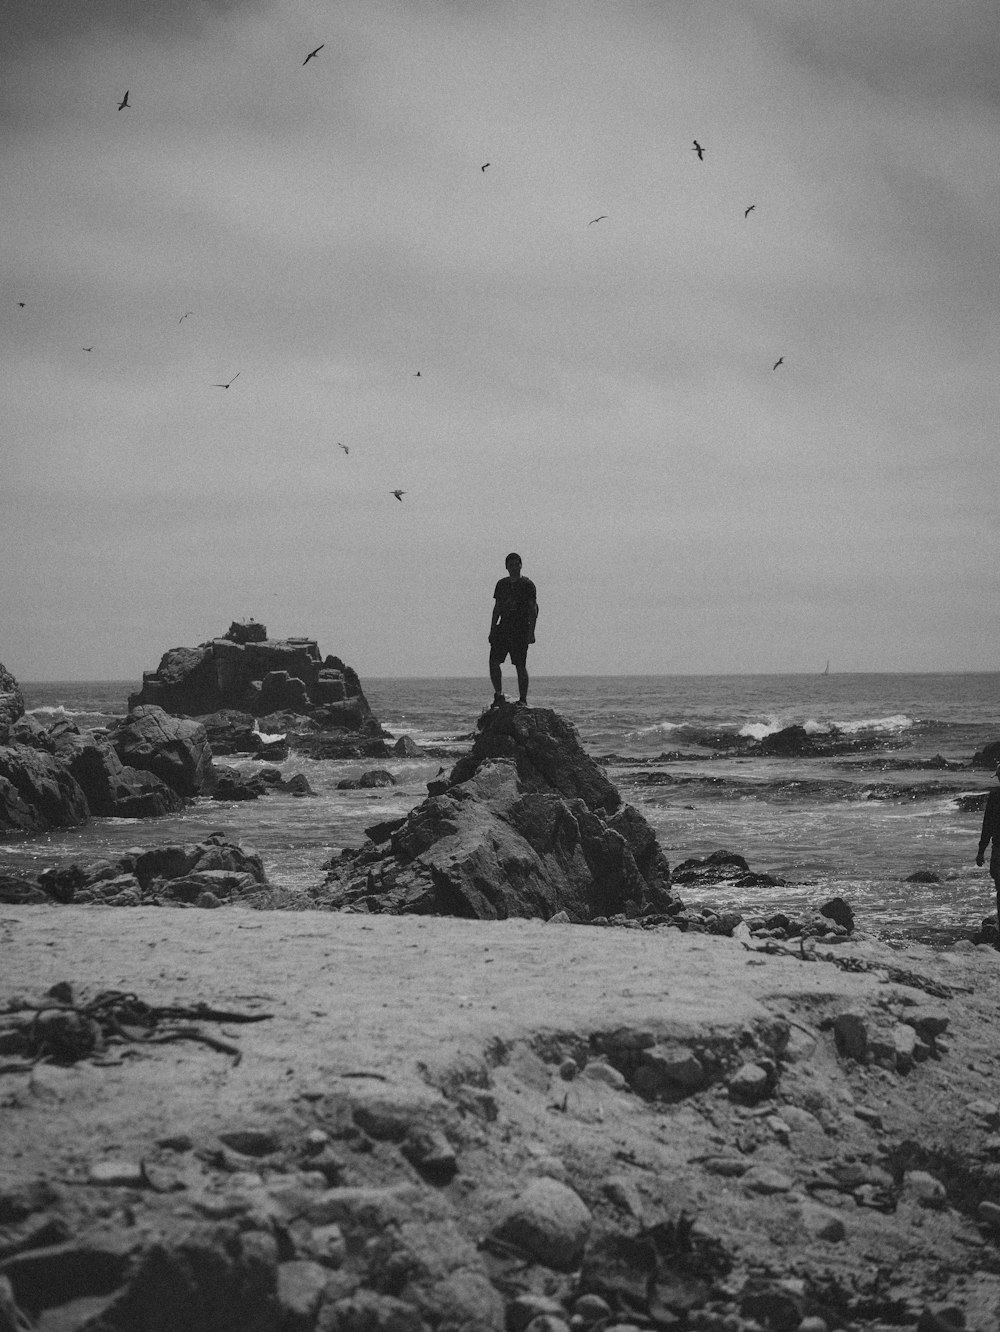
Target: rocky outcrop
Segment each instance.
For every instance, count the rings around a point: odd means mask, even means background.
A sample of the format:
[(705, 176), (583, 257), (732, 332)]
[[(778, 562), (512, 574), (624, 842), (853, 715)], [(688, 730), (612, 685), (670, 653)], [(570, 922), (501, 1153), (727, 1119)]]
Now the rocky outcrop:
[(6, 728), (23, 716), (25, 711), (23, 696), (16, 680), (0, 662), (0, 741), (6, 741)]
[(174, 715), (199, 716), (234, 708), (259, 719), (278, 712), (290, 713), (296, 719), (306, 718), (326, 729), (349, 731), (379, 737), (382, 731), (366, 700), (357, 673), (336, 656), (321, 657), (316, 640), (304, 638), (268, 639), (264, 625), (234, 622), (226, 634), (193, 648), (177, 647), (165, 652), (156, 671), (144, 673), (142, 689), (129, 697), (129, 710), (151, 703)]
[(212, 834), (199, 844), (175, 844), (132, 850), (117, 858), (81, 864), (74, 862), (45, 870), (38, 876), (37, 886), (51, 902), (124, 906), (153, 905), (193, 905), (211, 907), (246, 897), (268, 887), (262, 862), (258, 854), (220, 834)]
[(994, 740), (985, 744), (982, 749), (975, 752), (971, 761), (971, 766), (976, 769), (993, 770), (1000, 761), (1000, 740)]
[(86, 822), (89, 815), (87, 799), (79, 784), (64, 764), (52, 754), (24, 745), (0, 745), (0, 831), (23, 832), (36, 832), (58, 827), (72, 827)]
[(374, 827), (369, 834), (385, 834), (386, 841), (369, 841), (358, 851), (346, 851), (330, 865), (326, 881), (313, 895), (317, 904), (378, 912), (444, 914), (491, 919), (518, 916), (549, 918), (561, 912), (574, 921), (679, 908), (670, 895), (669, 867), (645, 818), (622, 800), (616, 789), (583, 749), (573, 726), (551, 710), (504, 707), (488, 710), (480, 718), (471, 753), (458, 761), (449, 778), (429, 783), (430, 795), (404, 821)]
[(124, 764), (153, 773), (180, 795), (188, 797), (210, 792), (214, 778), (212, 770), (212, 753), (205, 728), (196, 722), (171, 716), (156, 705), (139, 705), (111, 730), (110, 736), (115, 752)]

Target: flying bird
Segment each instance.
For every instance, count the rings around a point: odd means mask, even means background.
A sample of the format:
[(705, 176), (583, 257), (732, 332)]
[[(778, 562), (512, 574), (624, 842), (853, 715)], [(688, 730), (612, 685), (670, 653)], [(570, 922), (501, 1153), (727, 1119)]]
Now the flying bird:
[(693, 147), (692, 151), (696, 152), (701, 162), (704, 156), (704, 150), (697, 140), (693, 140)]
[(413, 377), (421, 377), (421, 372), (418, 370), (414, 375)]
[(338, 442), (338, 447), (342, 449), (345, 453), (345, 455), (349, 454), (349, 448), (347, 445)]
[(189, 311), (184, 313), (179, 319), (178, 322), (182, 322), (184, 318), (188, 317), (192, 312)]
[(86, 352), (92, 352), (94, 349), (93, 345), (91, 346), (81, 348)]
[(18, 301), (18, 304), (19, 308), (25, 308), (26, 303), (22, 301)]
[(122, 99), (118, 106), (118, 110), (125, 108), (132, 109), (128, 101), (129, 91), (126, 90)]
[(235, 380), (241, 372), (237, 372), (228, 383), (216, 383), (210, 386), (222, 387), (227, 390)]
[(326, 43), (320, 45), (308, 54), (303, 62), (303, 66), (318, 55), (319, 51), (323, 49)]
[(395, 489), (390, 492), (397, 498), (398, 501), (402, 502), (403, 495), (407, 492), (401, 489)]
[(595, 223), (606, 219), (608, 215), (601, 215), (589, 221), (587, 225), (592, 225)]
[(784, 357), (780, 356), (774, 364), (772, 368), (773, 371), (777, 369), (781, 365), (784, 363)]
[(481, 169), (482, 172), (485, 172), (488, 167), (491, 166), (489, 162), (482, 164)]
[(747, 218), (750, 212), (755, 210), (756, 206), (755, 204), (751, 204), (745, 209), (744, 213), (744, 217)]

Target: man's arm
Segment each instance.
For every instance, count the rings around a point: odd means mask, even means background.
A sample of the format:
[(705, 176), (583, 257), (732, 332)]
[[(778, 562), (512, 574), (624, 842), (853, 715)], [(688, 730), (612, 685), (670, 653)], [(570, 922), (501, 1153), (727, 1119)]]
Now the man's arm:
[(985, 808), (981, 833), (976, 859), (976, 863), (981, 866), (984, 862), (985, 852), (994, 835), (996, 797), (997, 793), (992, 790), (988, 796)]

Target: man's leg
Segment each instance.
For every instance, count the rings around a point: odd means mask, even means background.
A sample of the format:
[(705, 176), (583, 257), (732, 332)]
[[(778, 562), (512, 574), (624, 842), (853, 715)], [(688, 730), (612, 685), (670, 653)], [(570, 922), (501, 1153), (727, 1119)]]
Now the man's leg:
[(529, 684), (529, 678), (526, 666), (526, 649), (516, 656), (512, 652), (512, 662), (514, 663), (517, 675), (520, 702), (526, 704)]
[(502, 696), (502, 684), (501, 659), (496, 657), (491, 653), (489, 660), (489, 672), (490, 678), (494, 691), (495, 699)]

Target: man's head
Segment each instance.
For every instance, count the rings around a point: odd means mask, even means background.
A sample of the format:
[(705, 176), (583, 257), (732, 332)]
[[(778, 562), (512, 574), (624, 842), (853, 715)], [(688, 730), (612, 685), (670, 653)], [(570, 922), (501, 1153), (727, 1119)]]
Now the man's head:
[(505, 565), (511, 578), (516, 579), (520, 577), (521, 567), (522, 563), (521, 558), (517, 553), (512, 552), (505, 558)]

